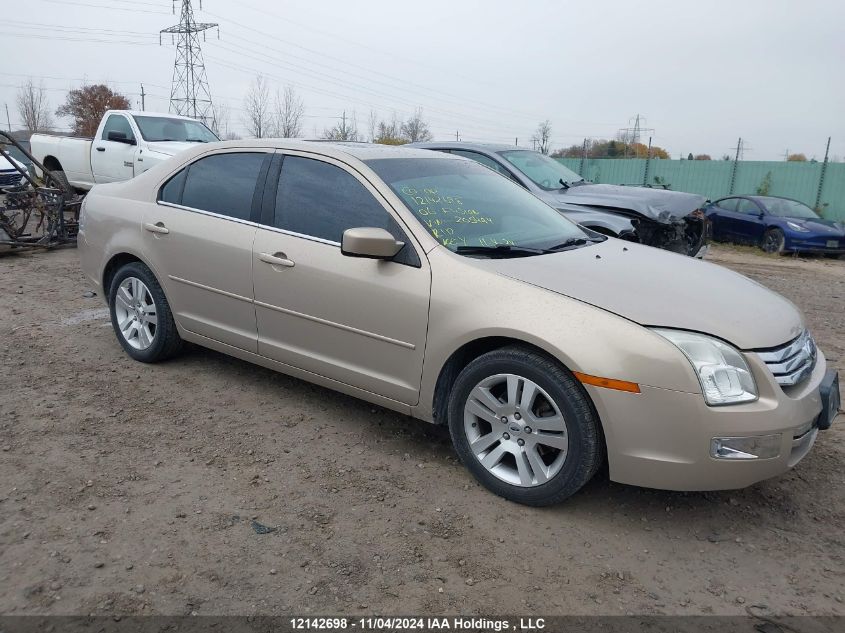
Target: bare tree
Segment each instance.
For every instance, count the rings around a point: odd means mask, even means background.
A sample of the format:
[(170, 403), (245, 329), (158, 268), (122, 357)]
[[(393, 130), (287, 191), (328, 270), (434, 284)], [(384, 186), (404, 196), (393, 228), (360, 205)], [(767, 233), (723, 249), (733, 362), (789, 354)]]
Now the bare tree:
[(52, 127), (52, 117), (44, 86), (42, 80), (37, 86), (30, 77), (26, 82), (19, 87), (17, 95), (17, 105), (19, 114), (27, 130), (34, 133), (46, 130)]
[(375, 110), (371, 109), (369, 115), (368, 122), (369, 138), (369, 142), (374, 143), (376, 138), (376, 134), (378, 126), (378, 118), (377, 114)]
[(410, 142), (431, 141), (432, 135), (427, 124), (423, 118), (422, 113), (422, 109), (418, 108), (410, 118), (401, 125), (401, 134)]
[(295, 138), (300, 136), (302, 132), (302, 121), (304, 114), (304, 103), (292, 87), (287, 86), (281, 95), (277, 89), (275, 100), (276, 115), (276, 130), (279, 135), (284, 138)]
[(403, 137), (401, 130), (402, 126), (398, 120), (395, 112), (392, 119), (388, 121), (381, 121), (377, 124), (376, 131), (373, 141), (375, 143), (391, 145), (401, 145), (409, 142), (408, 139)]
[(322, 137), (324, 139), (346, 141), (358, 141), (360, 138), (357, 127), (356, 116), (354, 110), (351, 116), (347, 117), (345, 110), (340, 120), (336, 125), (331, 128), (325, 128)]
[(273, 135), (275, 131), (271, 108), (269, 88), (266, 79), (258, 74), (250, 87), (244, 102), (244, 123), (248, 133), (255, 138), (264, 138)]
[(537, 151), (547, 155), (549, 154), (550, 146), (551, 125), (548, 119), (539, 124), (537, 129), (532, 139), (536, 146)]
[(230, 125), (230, 110), (228, 106), (219, 102), (213, 102), (211, 110), (211, 130), (220, 138), (225, 140), (229, 138), (231, 134)]

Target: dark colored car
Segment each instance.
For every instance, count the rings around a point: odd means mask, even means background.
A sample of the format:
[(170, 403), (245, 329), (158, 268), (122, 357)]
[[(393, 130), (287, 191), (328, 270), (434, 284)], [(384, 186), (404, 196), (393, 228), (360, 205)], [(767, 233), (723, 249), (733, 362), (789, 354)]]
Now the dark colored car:
[(770, 253), (811, 252), (838, 256), (845, 253), (845, 223), (823, 219), (805, 204), (788, 198), (768, 196), (731, 196), (711, 202), (705, 210), (710, 221), (713, 240), (755, 245)]
[(539, 152), (513, 146), (463, 142), (428, 142), (410, 144), (410, 146), (453, 154), (474, 160), (490, 168), (526, 189), (573, 221), (596, 232), (700, 258), (706, 251), (707, 228), (703, 208), (707, 198), (696, 194), (650, 188), (591, 183), (559, 162)]

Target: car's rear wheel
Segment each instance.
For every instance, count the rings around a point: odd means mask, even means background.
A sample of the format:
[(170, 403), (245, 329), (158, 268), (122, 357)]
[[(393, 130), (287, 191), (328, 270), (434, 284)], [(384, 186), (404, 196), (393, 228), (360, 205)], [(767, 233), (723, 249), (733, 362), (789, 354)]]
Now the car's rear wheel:
[(515, 502), (537, 506), (550, 505), (564, 500), (579, 490), (595, 473), (604, 458), (598, 420), (586, 393), (570, 372), (555, 361), (537, 352), (517, 347), (508, 347), (487, 353), (472, 361), (458, 376), (450, 396), (449, 409), (450, 432), (458, 455), (477, 480), (493, 492)]
[(781, 254), (784, 252), (785, 242), (785, 237), (783, 231), (777, 228), (767, 229), (764, 235), (761, 246), (765, 252), (775, 254)]
[(141, 362), (155, 362), (167, 359), (180, 351), (182, 344), (168, 303), (156, 278), (147, 266), (139, 262), (131, 262), (118, 269), (111, 283), (109, 294), (109, 304), (112, 324), (119, 342), (130, 357)]

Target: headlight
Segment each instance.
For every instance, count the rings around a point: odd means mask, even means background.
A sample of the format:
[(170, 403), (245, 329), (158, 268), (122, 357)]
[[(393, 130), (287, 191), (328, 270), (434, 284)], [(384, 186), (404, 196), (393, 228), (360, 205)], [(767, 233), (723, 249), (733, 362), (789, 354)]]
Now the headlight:
[(733, 404), (754, 401), (758, 396), (756, 385), (746, 361), (737, 349), (715, 338), (702, 334), (670, 329), (654, 329), (653, 331), (676, 345), (686, 356), (696, 371), (706, 403), (711, 406)]
[(800, 232), (810, 232), (808, 231), (810, 230), (803, 226), (793, 222), (789, 221), (785, 222), (789, 228), (795, 231)]

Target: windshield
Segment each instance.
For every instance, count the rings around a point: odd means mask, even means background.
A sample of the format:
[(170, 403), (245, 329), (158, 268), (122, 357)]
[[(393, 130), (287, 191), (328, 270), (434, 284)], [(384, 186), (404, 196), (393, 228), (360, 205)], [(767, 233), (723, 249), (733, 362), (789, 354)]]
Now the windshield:
[(562, 188), (561, 180), (567, 185), (585, 180), (581, 176), (566, 167), (558, 161), (538, 152), (527, 150), (512, 150), (499, 153), (503, 158), (537, 185), (546, 190), (553, 190)]
[(186, 119), (144, 116), (135, 116), (134, 118), (144, 139), (149, 142), (165, 141), (198, 142), (215, 142), (220, 140), (212, 131), (199, 121)]
[(817, 219), (819, 216), (808, 206), (796, 201), (786, 199), (770, 198), (762, 201), (770, 214), (781, 217)]
[(516, 184), (474, 161), (432, 157), (428, 158), (378, 159), (365, 161), (389, 186), (433, 237), (453, 252), (462, 247), (523, 247), (535, 249), (552, 248), (570, 240), (584, 239), (588, 237), (580, 227)]

